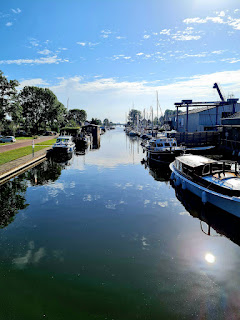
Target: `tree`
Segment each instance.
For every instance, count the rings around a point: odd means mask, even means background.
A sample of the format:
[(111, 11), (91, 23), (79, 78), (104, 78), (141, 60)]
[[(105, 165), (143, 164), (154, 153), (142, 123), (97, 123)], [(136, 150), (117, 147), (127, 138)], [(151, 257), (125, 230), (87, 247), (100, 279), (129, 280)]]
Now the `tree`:
[(91, 124), (100, 125), (102, 124), (101, 120), (96, 118), (92, 118), (91, 123), (90, 121)]
[(2, 71), (0, 69), (0, 123), (2, 127), (4, 123), (5, 123), (7, 115), (14, 121), (16, 121), (20, 118), (21, 114), (21, 109), (18, 102), (18, 97), (17, 90), (16, 88), (19, 84), (17, 80), (9, 80), (4, 76)]
[(77, 125), (78, 123), (78, 125), (82, 122), (86, 121), (87, 117), (87, 114), (85, 110), (79, 109), (71, 109), (70, 111), (69, 109), (68, 116), (68, 120), (74, 120)]
[(137, 117), (139, 121), (142, 117), (141, 116), (141, 111), (135, 109), (131, 109), (129, 112), (128, 118), (130, 123), (134, 125), (135, 124), (137, 124)]
[(108, 119), (106, 119), (108, 118), (104, 119), (103, 124), (104, 126), (108, 127), (110, 124)]
[(46, 88), (42, 88), (31, 86), (25, 86), (20, 93), (20, 101), (22, 108), (22, 113), (24, 122), (26, 127), (32, 127), (33, 132), (38, 132), (40, 128), (46, 129), (47, 126), (52, 126), (64, 121), (64, 117), (66, 114), (66, 109), (62, 103), (60, 103), (55, 95), (50, 89)]

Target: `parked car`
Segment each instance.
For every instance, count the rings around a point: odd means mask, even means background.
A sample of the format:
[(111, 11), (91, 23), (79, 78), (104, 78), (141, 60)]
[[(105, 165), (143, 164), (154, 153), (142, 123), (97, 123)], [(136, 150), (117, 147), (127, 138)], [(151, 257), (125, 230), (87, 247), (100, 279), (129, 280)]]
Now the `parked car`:
[(7, 142), (15, 142), (16, 140), (14, 136), (4, 136), (0, 138), (0, 142), (2, 143)]

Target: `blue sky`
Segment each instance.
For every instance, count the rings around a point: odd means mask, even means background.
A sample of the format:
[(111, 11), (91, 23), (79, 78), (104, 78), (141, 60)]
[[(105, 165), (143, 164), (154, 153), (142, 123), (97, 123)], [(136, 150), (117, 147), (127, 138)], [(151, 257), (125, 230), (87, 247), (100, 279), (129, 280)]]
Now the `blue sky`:
[(47, 0), (19, 1), (0, 2), (0, 33), (1, 37), (0, 68), (9, 79), (17, 79), (21, 85), (33, 85), (50, 88), (65, 106), (69, 97), (69, 108), (82, 108), (87, 111), (88, 117), (109, 118), (113, 121), (124, 121), (126, 112), (133, 106), (140, 110), (156, 106), (156, 91), (158, 91), (161, 109), (174, 108), (174, 103), (183, 99), (191, 99), (199, 101), (219, 100), (217, 93), (212, 87), (214, 82), (219, 82), (226, 97), (233, 95), (239, 98), (240, 62), (240, 0), (170, 0), (166, 1), (142, 0), (67, 0)]

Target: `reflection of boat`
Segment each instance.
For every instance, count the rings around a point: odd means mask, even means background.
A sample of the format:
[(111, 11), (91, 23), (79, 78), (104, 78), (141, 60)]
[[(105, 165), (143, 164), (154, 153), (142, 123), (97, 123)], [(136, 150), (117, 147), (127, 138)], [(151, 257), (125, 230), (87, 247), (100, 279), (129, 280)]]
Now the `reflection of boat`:
[(56, 143), (54, 144), (52, 148), (54, 152), (58, 152), (69, 153), (74, 151), (75, 149), (75, 142), (74, 144), (72, 136), (59, 136), (57, 139)]
[(172, 172), (172, 177), (175, 181), (176, 185), (182, 185), (182, 188), (190, 191), (200, 197), (204, 203), (208, 202), (239, 217), (240, 217), (240, 176), (237, 170), (238, 168), (237, 163), (230, 161), (217, 161), (202, 156), (192, 155), (184, 155), (174, 159), (176, 160), (169, 165)]
[(144, 164), (145, 169), (148, 169), (149, 173), (154, 179), (154, 180), (159, 181), (164, 181), (166, 182), (170, 180), (171, 171), (170, 170), (168, 165), (167, 164), (163, 164), (157, 167), (151, 165), (148, 161), (142, 160), (142, 164)]
[(177, 146), (177, 142), (175, 138), (166, 138), (168, 137), (162, 135), (161, 137), (151, 139), (148, 144), (146, 144), (144, 148), (147, 152), (147, 157), (150, 163), (151, 162), (157, 164), (165, 163), (169, 163), (173, 161), (174, 160), (176, 156), (178, 156), (182, 153), (183, 153), (184, 149), (183, 147), (179, 147)]
[(73, 155), (73, 152), (64, 153), (54, 152), (53, 152), (49, 154), (48, 158), (52, 159), (54, 162), (59, 163), (65, 163), (69, 161), (69, 159), (70, 161)]
[[(187, 190), (182, 190), (182, 188), (175, 187), (175, 191), (177, 199), (182, 203), (185, 208), (194, 218), (198, 218), (201, 222), (201, 228), (204, 233), (208, 235), (212, 235), (211, 228), (215, 230), (219, 235), (223, 235), (225, 236), (240, 246), (240, 235), (239, 231), (240, 227), (240, 219), (233, 215), (229, 215), (229, 213), (218, 208), (208, 203), (204, 205), (200, 199), (196, 196)], [(206, 231), (202, 223), (202, 221), (206, 223), (208, 227)]]

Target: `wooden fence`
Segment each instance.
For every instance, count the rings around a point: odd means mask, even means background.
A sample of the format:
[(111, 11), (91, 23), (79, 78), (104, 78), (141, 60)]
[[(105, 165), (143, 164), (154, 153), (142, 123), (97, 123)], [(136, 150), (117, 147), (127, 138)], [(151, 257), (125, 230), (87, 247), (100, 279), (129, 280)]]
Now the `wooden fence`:
[(195, 146), (218, 145), (220, 142), (220, 132), (211, 132), (206, 131), (202, 132), (195, 132), (191, 133), (183, 132), (178, 132), (175, 134), (175, 138), (177, 139), (178, 144), (184, 144), (187, 146)]

